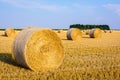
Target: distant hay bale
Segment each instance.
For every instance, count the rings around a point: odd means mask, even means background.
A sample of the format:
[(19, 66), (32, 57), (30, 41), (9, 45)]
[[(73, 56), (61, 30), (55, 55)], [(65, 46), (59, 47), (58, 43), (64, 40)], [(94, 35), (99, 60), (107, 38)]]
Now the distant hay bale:
[(87, 29), (85, 33), (87, 35), (91, 34), (90, 33), (90, 29)]
[(63, 60), (64, 56), (64, 49), (62, 43), (60, 39), (54, 31), (47, 29), (30, 28), (26, 29), (25, 29), (20, 32), (15, 39), (13, 48), (13, 52), (14, 58), (17, 63), (22, 66), (30, 69), (34, 71), (47, 71), (51, 70), (56, 69), (60, 66)]
[(63, 30), (58, 30), (58, 33), (63, 33), (65, 31)]
[[(24, 28), (24, 30), (27, 29), (31, 29), (29, 28), (33, 29), (33, 28), (37, 29), (39, 28), (35, 26), (26, 26), (28, 27)], [(49, 28), (40, 27), (39, 29), (47, 29)], [(49, 30), (53, 30), (51, 29), (49, 29)]]
[(109, 32), (110, 33), (112, 33), (111, 29)]
[(15, 37), (16, 33), (14, 29), (12, 28), (9, 28), (5, 29), (4, 35), (8, 37)]
[(24, 29), (34, 28), (38, 28), (35, 26), (28, 26)]
[(70, 40), (78, 40), (82, 37), (82, 33), (80, 29), (76, 28), (70, 28), (67, 32), (67, 39)]
[(108, 33), (106, 32), (108, 31), (104, 30), (103, 29), (104, 33)]
[(103, 30), (105, 34), (106, 33), (112, 33), (112, 30)]
[(90, 35), (91, 38), (96, 38), (101, 37), (102, 32), (101, 29), (97, 28), (91, 30), (89, 35)]

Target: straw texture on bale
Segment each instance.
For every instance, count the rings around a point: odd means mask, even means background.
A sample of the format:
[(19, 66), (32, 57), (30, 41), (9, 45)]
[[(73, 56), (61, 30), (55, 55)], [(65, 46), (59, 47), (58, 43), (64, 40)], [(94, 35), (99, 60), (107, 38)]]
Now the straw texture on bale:
[(4, 35), (8, 37), (15, 37), (16, 33), (14, 29), (12, 28), (9, 28), (5, 29)]
[(89, 35), (90, 35), (91, 38), (97, 38), (101, 37), (102, 33), (101, 29), (97, 28), (91, 30)]
[(77, 40), (81, 39), (82, 35), (82, 33), (80, 29), (74, 28), (70, 28), (67, 32), (67, 39), (70, 40)]
[(17, 36), (14, 42), (13, 50), (13, 54), (15, 59), (18, 64), (24, 67), (29, 68), (34, 71), (42, 71), (57, 69), (61, 64), (63, 60), (64, 56), (64, 49), (60, 39), (54, 31), (47, 29), (30, 28), (28, 28), (23, 30), (17, 35)]

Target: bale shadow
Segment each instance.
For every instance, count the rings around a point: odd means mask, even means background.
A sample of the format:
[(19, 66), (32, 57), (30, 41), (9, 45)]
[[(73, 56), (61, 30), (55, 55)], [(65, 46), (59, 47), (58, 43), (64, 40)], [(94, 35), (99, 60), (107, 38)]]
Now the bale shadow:
[(1, 61), (10, 65), (12, 65), (18, 67), (24, 68), (24, 69), (32, 71), (32, 70), (28, 68), (21, 65), (17, 64), (13, 58), (12, 59), (12, 54), (8, 53), (0, 53), (0, 61)]
[(13, 65), (18, 67), (20, 65), (15, 64), (17, 63), (12, 59), (12, 54), (4, 53), (0, 53), (0, 61), (4, 62), (8, 64)]
[(4, 37), (8, 37), (6, 35), (2, 34), (0, 36)]

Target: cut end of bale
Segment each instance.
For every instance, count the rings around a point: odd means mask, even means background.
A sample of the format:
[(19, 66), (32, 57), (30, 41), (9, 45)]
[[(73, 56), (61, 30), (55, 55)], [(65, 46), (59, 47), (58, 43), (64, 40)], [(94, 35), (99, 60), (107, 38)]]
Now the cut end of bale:
[(15, 37), (16, 35), (16, 33), (14, 29), (12, 28), (7, 28), (4, 33), (5, 36), (10, 37)]
[(14, 57), (17, 63), (25, 67), (29, 68), (34, 71), (47, 71), (51, 70), (56, 69), (60, 66), (63, 60), (64, 56), (64, 49), (60, 39), (54, 31), (47, 29), (27, 28), (29, 29), (26, 29), (20, 32), (17, 36), (15, 40), (13, 49)]
[(70, 40), (77, 40), (81, 39), (82, 35), (82, 33), (80, 29), (76, 28), (70, 28), (67, 32), (67, 39)]
[(91, 30), (89, 35), (90, 35), (91, 38), (100, 38), (102, 36), (102, 32), (101, 29), (97, 28)]

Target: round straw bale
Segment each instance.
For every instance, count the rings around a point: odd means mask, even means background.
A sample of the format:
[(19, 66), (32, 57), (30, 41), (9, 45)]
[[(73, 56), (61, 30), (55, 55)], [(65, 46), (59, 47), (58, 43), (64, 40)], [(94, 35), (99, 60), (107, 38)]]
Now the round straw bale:
[(64, 30), (58, 30), (58, 33), (60, 33), (64, 32)]
[(109, 32), (110, 33), (112, 33), (111, 29)]
[(39, 28), (35, 26), (28, 26), (25, 28), (23, 29), (34, 28)]
[(108, 31), (104, 30), (103, 29), (104, 33), (108, 33), (106, 32)]
[(90, 29), (87, 29), (85, 33), (87, 34), (85, 35), (89, 35), (90, 33)]
[(22, 66), (30, 69), (34, 71), (43, 71), (57, 69), (61, 64), (63, 60), (64, 56), (64, 49), (62, 43), (60, 39), (54, 31), (47, 29), (30, 28), (29, 28), (22, 30), (17, 36), (15, 39), (13, 48), (13, 52), (14, 58), (18, 64)]
[(90, 35), (91, 38), (96, 38), (101, 37), (102, 32), (101, 29), (97, 28), (95, 28), (91, 30), (89, 35)]
[(85, 32), (85, 30), (81, 30), (84, 32)]
[(67, 39), (70, 40), (78, 40), (82, 37), (82, 33), (80, 29), (76, 28), (70, 28), (67, 32)]
[(14, 29), (12, 28), (7, 28), (4, 33), (5, 36), (10, 37), (15, 37), (16, 33)]

